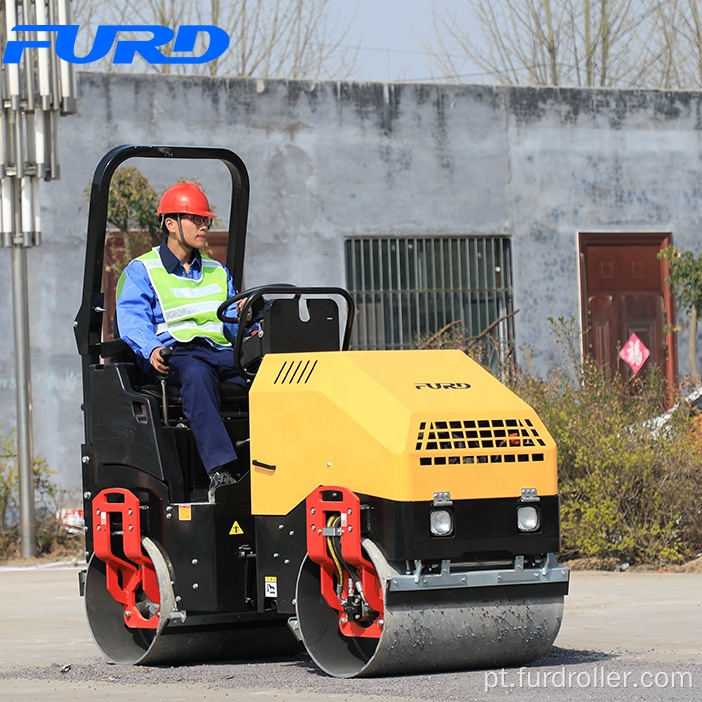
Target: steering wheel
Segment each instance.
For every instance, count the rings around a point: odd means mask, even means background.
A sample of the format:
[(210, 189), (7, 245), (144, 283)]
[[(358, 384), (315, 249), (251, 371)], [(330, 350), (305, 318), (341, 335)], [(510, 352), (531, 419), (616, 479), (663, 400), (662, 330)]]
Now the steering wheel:
[[(223, 323), (234, 323), (238, 325), (237, 332), (233, 345), (235, 370), (244, 378), (251, 379), (256, 375), (252, 368), (257, 365), (263, 355), (260, 340), (256, 335), (245, 337), (246, 327), (253, 323), (261, 321), (265, 302), (260, 294), (256, 300), (251, 300), (251, 295), (256, 293), (257, 288), (240, 292), (230, 297), (220, 305), (217, 311), (217, 316)], [(237, 305), (241, 300), (245, 300), (244, 305), (234, 315), (226, 313), (232, 305), (237, 310)], [(255, 314), (253, 302), (257, 302)], [(244, 341), (248, 342), (245, 349)], [(246, 322), (240, 323), (241, 318)]]
[[(342, 344), (342, 350), (348, 350), (355, 308), (353, 299), (348, 291), (335, 287), (300, 287), (285, 283), (278, 283), (261, 286), (238, 293), (224, 301), (217, 310), (217, 316), (222, 322), (239, 324), (234, 344), (234, 366), (238, 373), (246, 379), (253, 379), (256, 373), (251, 369), (261, 358), (263, 354), (261, 335), (245, 337), (246, 325), (239, 322), (242, 318), (249, 324), (262, 321), (267, 303), (263, 295), (321, 295), (329, 297), (340, 296), (347, 302), (346, 322)], [(227, 310), (241, 300), (246, 300), (236, 316), (227, 314)], [(252, 345), (252, 339), (257, 339), (257, 343)]]

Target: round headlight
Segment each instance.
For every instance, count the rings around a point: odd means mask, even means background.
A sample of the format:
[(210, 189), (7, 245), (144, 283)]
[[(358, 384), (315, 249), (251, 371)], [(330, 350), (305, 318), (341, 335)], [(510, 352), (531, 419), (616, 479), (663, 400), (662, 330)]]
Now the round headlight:
[(432, 535), (437, 536), (446, 536), (451, 534), (453, 530), (453, 521), (451, 512), (444, 509), (435, 509), (430, 512), (430, 530)]
[(540, 524), (539, 513), (537, 508), (533, 506), (520, 506), (517, 510), (517, 521), (518, 529), (523, 532), (529, 532), (537, 530)]

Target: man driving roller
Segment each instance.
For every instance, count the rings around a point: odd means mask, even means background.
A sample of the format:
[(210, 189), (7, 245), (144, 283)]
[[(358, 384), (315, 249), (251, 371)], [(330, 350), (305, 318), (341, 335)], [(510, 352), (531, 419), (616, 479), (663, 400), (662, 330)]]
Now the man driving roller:
[[(234, 368), (232, 346), (237, 330), (237, 324), (225, 324), (218, 319), (216, 312), (220, 304), (236, 293), (231, 275), (225, 266), (201, 253), (214, 217), (205, 194), (195, 183), (177, 183), (164, 192), (158, 207), (164, 239), (161, 245), (131, 261), (125, 269), (120, 282), (116, 313), (120, 336), (134, 352), (143, 371), (152, 376), (165, 375), (168, 383), (180, 386), (184, 413), (188, 420), (201, 458), (210, 479), (208, 496), (214, 502), (214, 491), (220, 486), (233, 483), (240, 472), (236, 450), (220, 415), (220, 382), (245, 383)], [(165, 348), (173, 350), (167, 364), (161, 354)]]

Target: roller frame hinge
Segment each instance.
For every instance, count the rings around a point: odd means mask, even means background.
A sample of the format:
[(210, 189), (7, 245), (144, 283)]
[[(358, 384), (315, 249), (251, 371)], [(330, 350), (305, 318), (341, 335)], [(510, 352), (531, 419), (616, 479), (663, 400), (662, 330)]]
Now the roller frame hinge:
[[(320, 581), (321, 593), (327, 604), (338, 612), (340, 632), (346, 636), (357, 638), (379, 638), (382, 632), (384, 609), (381, 583), (374, 566), (362, 553), (361, 504), (358, 496), (346, 488), (326, 486), (318, 488), (308, 496), (306, 503), (307, 550), (309, 558), (320, 566)], [(358, 571), (364, 597), (370, 609), (378, 614), (372, 623), (366, 626), (350, 620), (336, 591), (335, 580), (338, 576), (336, 565), (328, 550), (327, 541), (328, 536), (340, 536), (341, 554), (343, 561)], [(333, 528), (327, 526), (329, 517), (339, 514), (340, 524)], [(348, 572), (344, 569), (344, 580), (349, 581)]]
[[(131, 491), (120, 488), (110, 488), (102, 491), (93, 499), (91, 507), (92, 512), (94, 555), (106, 564), (106, 587), (111, 596), (123, 606), (125, 625), (130, 628), (151, 629), (158, 628), (159, 618), (158, 614), (145, 618), (137, 607), (136, 597), (140, 588), (153, 604), (160, 605), (160, 594), (158, 578), (151, 559), (143, 553), (141, 541), (140, 506), (138, 498)], [(114, 553), (112, 540), (115, 535), (120, 535), (124, 558)], [(122, 531), (113, 532), (112, 517), (121, 514)]]

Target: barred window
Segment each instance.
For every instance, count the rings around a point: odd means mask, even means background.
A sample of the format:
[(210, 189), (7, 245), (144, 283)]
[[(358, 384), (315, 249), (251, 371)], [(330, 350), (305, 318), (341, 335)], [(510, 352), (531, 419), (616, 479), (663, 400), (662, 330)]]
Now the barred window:
[(358, 310), (352, 343), (356, 349), (401, 349), (416, 348), (437, 332), (459, 333), (467, 340), (485, 334), (498, 349), (499, 361), (512, 349), (514, 334), (512, 314), (512, 280), (510, 238), (497, 236), (477, 237), (456, 237), (429, 238), (352, 238), (345, 241), (347, 287), (354, 297)]

